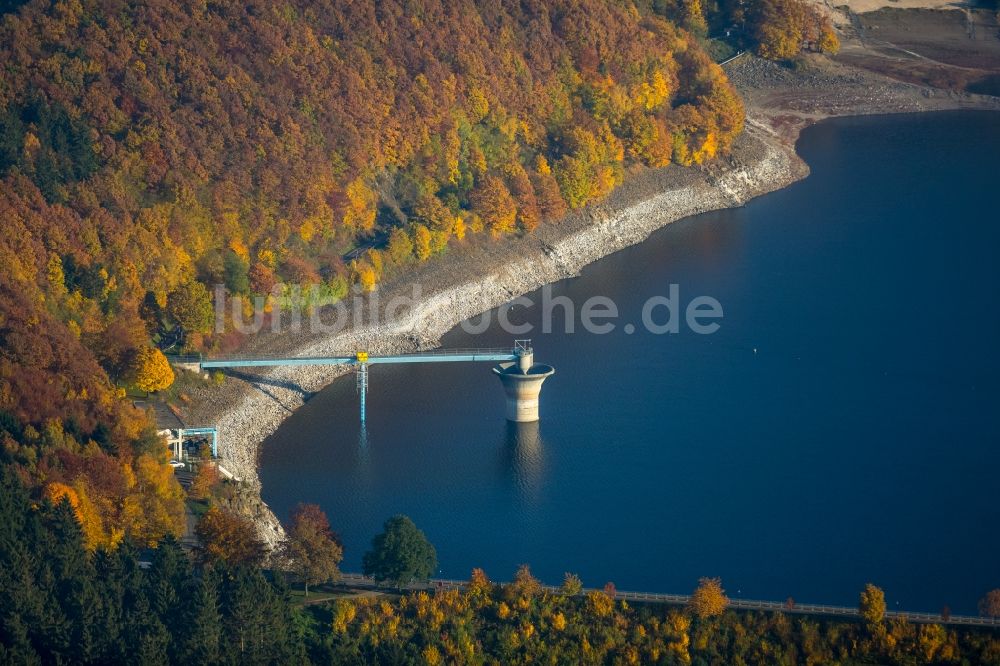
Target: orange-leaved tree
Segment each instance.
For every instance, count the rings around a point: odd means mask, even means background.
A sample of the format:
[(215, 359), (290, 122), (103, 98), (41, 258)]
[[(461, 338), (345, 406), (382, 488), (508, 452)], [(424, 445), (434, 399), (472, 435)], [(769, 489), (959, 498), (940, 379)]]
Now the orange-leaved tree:
[(309, 585), (325, 583), (340, 576), (338, 566), (343, 556), (343, 550), (325, 515), (317, 504), (299, 504), (292, 513), (291, 520), (283, 550), (287, 565), (304, 583), (305, 595), (308, 596)]
[(980, 601), (978, 605), (978, 610), (983, 617), (1000, 618), (1000, 589), (994, 589), (987, 593)]
[(204, 460), (198, 464), (197, 471), (191, 484), (188, 494), (190, 498), (202, 500), (207, 499), (211, 496), (212, 491), (221, 480), (220, 474), (216, 463), (208, 460)]
[(496, 237), (514, 230), (517, 217), (517, 209), (515, 201), (507, 187), (499, 177), (492, 175), (486, 175), (471, 196), (473, 208), (481, 217), (493, 236)]
[(220, 508), (212, 506), (201, 518), (196, 525), (195, 531), (199, 541), (198, 556), (204, 563), (221, 562), (237, 565), (256, 565), (262, 563), (266, 555), (266, 546), (260, 539), (252, 522), (247, 519)]

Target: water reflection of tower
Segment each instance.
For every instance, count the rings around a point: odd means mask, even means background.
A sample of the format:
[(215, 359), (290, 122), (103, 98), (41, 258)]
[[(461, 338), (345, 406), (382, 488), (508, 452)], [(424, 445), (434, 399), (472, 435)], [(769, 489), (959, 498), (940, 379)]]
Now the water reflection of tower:
[(544, 444), (539, 431), (539, 421), (523, 422), (507, 421), (504, 445), (502, 449), (502, 462), (504, 471), (517, 485), (519, 498), (529, 502), (536, 500), (542, 488), (544, 473)]

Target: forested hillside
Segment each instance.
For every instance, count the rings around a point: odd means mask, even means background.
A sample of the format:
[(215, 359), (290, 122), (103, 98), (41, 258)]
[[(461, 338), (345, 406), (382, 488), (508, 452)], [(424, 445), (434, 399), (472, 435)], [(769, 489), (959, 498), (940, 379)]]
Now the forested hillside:
[(35, 504), (7, 468), (0, 470), (0, 596), (0, 663), (394, 664), (659, 664), (677, 666), (720, 664), (955, 664), (999, 664), (1000, 644), (995, 629), (917, 625), (868, 613), (863, 623), (770, 613), (726, 612), (724, 594), (710, 581), (699, 588), (689, 608), (629, 604), (617, 598), (613, 584), (581, 596), (579, 579), (568, 574), (559, 595), (544, 590), (524, 567), (507, 586), (493, 585), (480, 570), (474, 571), (464, 591), (446, 590), (402, 596), (344, 598), (321, 604), (295, 607), (280, 573), (268, 577), (254, 564), (189, 558), (172, 538), (143, 557), (128, 543), (89, 554), (68, 502)]
[[(687, 33), (628, 4), (607, 1), (498, 3), (422, 2), (179, 3), (30, 2), (5, 18), (0, 40), (5, 67), (0, 88), (0, 171), (4, 176), (3, 207), (9, 230), (1, 251), (14, 279), (51, 301), (49, 305), (91, 349), (102, 348), (110, 315), (128, 325), (114, 336), (124, 350), (179, 323), (196, 349), (211, 322), (206, 317), (180, 317), (170, 297), (203, 303), (203, 290), (184, 290), (190, 282), (224, 283), (232, 293), (268, 293), (275, 280), (330, 283), (336, 292), (371, 270), (377, 279), (386, 261), (371, 255), (352, 268), (342, 264), (340, 254), (377, 232), (399, 231), (388, 248), (395, 263), (421, 260), (483, 227), (494, 235), (522, 231), (602, 196), (619, 183), (628, 162), (691, 164), (725, 150), (742, 127), (742, 106), (723, 76)], [(102, 362), (114, 373), (124, 360), (112, 354)]]
[[(34, 0), (0, 5), (0, 221), (0, 406), (4, 449), (36, 492), (68, 495), (91, 526), (87, 544), (114, 544), (126, 532), (151, 540), (180, 526), (180, 493), (146, 420), (124, 398), (126, 390), (157, 390), (169, 386), (174, 376), (159, 351), (212, 351), (239, 342), (214, 328), (210, 289), (218, 283), (234, 294), (268, 294), (276, 283), (317, 284), (330, 299), (345, 295), (353, 283), (370, 290), (386, 271), (397, 273), (477, 234), (488, 238), (524, 232), (609, 193), (631, 165), (696, 164), (726, 151), (743, 126), (743, 106), (723, 74), (688, 33), (649, 8), (605, 0), (531, 0), (515, 3), (470, 0), (239, 2), (130, 2), (119, 0)], [(364, 251), (345, 264), (343, 254), (360, 244)]]

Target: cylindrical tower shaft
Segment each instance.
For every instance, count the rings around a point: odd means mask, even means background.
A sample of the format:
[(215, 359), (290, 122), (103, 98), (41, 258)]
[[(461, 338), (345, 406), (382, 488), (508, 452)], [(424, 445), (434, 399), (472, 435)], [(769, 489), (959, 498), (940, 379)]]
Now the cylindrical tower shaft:
[(521, 355), (516, 363), (504, 363), (495, 367), (494, 371), (502, 382), (506, 397), (506, 419), (513, 422), (530, 422), (539, 420), (539, 396), (542, 384), (548, 377), (555, 373), (552, 366), (527, 364), (527, 368), (522, 362), (526, 355)]

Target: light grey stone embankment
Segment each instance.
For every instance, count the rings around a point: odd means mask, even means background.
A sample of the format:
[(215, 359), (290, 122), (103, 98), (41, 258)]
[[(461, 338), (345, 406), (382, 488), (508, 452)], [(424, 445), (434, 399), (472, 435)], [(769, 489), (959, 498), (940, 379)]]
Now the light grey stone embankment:
[[(396, 353), (434, 346), (439, 337), (460, 322), (555, 281), (576, 275), (587, 264), (646, 239), (652, 232), (676, 220), (710, 210), (738, 206), (752, 198), (783, 187), (807, 174), (807, 169), (791, 148), (773, 137), (765, 127), (749, 126), (728, 158), (709, 168), (699, 170), (674, 167), (636, 174), (606, 202), (553, 225), (545, 225), (529, 237), (487, 244), (442, 258), (407, 275), (407, 282), (384, 287), (380, 296), (383, 304), (395, 293), (409, 292), (413, 283), (421, 284), (422, 296), (413, 308), (392, 322), (354, 326), (338, 334), (290, 333), (263, 338), (249, 345), (247, 353), (315, 356), (362, 349), (374, 353)], [(308, 366), (275, 368), (253, 373), (253, 381), (228, 379), (224, 386), (200, 389), (193, 394), (193, 407), (187, 416), (188, 422), (216, 423), (221, 433), (220, 452), (227, 468), (243, 480), (253, 501), (241, 507), (255, 519), (264, 538), (273, 545), (283, 536), (280, 524), (259, 497), (258, 457), (261, 442), (313, 393), (348, 371), (341, 367)]]

